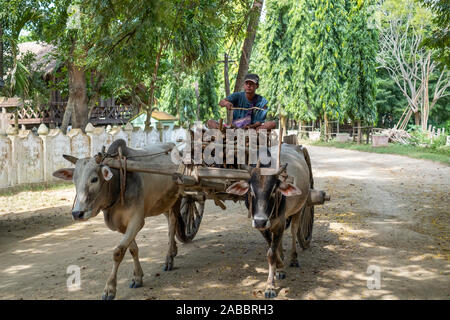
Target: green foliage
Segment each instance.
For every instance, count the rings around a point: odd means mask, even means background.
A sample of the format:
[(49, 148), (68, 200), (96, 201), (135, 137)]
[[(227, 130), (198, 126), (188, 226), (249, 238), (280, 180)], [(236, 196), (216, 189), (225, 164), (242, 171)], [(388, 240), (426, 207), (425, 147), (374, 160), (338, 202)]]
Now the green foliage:
[(434, 14), (432, 19), (433, 25), (433, 29), (431, 34), (424, 40), (423, 44), (429, 48), (437, 50), (437, 56), (439, 61), (443, 64), (450, 68), (450, 31), (449, 27), (450, 23), (450, 5), (448, 0), (419, 0), (423, 5), (431, 10)]
[(423, 131), (420, 126), (411, 126), (411, 129), (409, 131), (411, 138), (409, 141), (411, 145), (429, 148), (435, 150), (439, 149), (440, 147), (445, 146), (446, 142), (447, 136), (446, 134), (442, 134), (437, 138), (431, 139), (428, 132), (427, 131)]
[(291, 10), (292, 19), (289, 30), (293, 33), (293, 40), (292, 51), (295, 63), (292, 87), (294, 94), (293, 99), (299, 103), (302, 116), (305, 121), (311, 113), (316, 117), (323, 118), (325, 113), (331, 118), (338, 118), (343, 110), (343, 89), (345, 84), (344, 71), (344, 57), (345, 36), (347, 24), (345, 17), (345, 2), (340, 0), (332, 3), (326, 0), (318, 0), (314, 1), (296, 1)]
[(376, 64), (375, 60), (377, 49), (378, 36), (375, 28), (370, 26), (368, 22), (370, 15), (369, 9), (373, 1), (363, 1), (365, 2), (350, 3), (348, 18), (348, 32), (345, 46), (346, 50), (346, 70), (345, 105), (345, 114), (349, 119), (356, 120), (364, 120), (370, 123), (374, 123), (376, 119), (376, 108), (375, 104), (376, 88), (376, 74), (375, 70)]
[(269, 104), (276, 110), (286, 110), (288, 115), (304, 121), (323, 119), (326, 113), (329, 119), (338, 119), (342, 121), (346, 118), (366, 120), (372, 122), (376, 119), (375, 96), (376, 81), (375, 62), (377, 35), (375, 30), (369, 29), (367, 21), (370, 15), (368, 9), (370, 2), (355, 2), (318, 0), (310, 1), (305, 0), (295, 1), (291, 0), (275, 1), (266, 2), (267, 12), (262, 34), (258, 41), (258, 53), (261, 58), (255, 65), (262, 74), (261, 93), (269, 100)]
[(289, 13), (291, 5), (291, 0), (284, 0), (280, 1), (268, 1), (266, 4), (266, 21), (263, 27), (262, 35), (259, 41), (260, 46), (258, 51), (260, 59), (258, 62), (258, 73), (262, 74), (260, 91), (269, 102), (270, 112), (272, 115), (288, 110), (290, 114), (295, 114), (295, 104), (292, 100), (292, 91), (291, 87), (293, 67), (293, 60), (289, 49), (292, 45), (292, 33), (288, 33), (289, 21)]
[(5, 95), (10, 97), (17, 96), (24, 98), (28, 98), (31, 91), (31, 75), (29, 70), (21, 60), (20, 61), (18, 46), (20, 34), (27, 26), (29, 27), (36, 23), (42, 15), (42, 11), (39, 4), (34, 1), (20, 0), (0, 0), (0, 21), (3, 33), (2, 41), (4, 46), (4, 52), (2, 53), (5, 57), (5, 68), (7, 72), (5, 84), (3, 91)]
[(158, 107), (162, 110), (178, 116), (181, 124), (186, 125), (191, 124), (197, 119), (197, 99), (195, 89), (195, 83), (198, 83), (199, 91), (199, 120), (204, 121), (210, 119), (217, 119), (220, 117), (219, 112), (217, 91), (218, 85), (216, 73), (216, 68), (212, 67), (204, 72), (198, 72), (195, 74), (189, 74), (178, 72), (172, 72), (165, 75), (165, 85), (162, 90)]

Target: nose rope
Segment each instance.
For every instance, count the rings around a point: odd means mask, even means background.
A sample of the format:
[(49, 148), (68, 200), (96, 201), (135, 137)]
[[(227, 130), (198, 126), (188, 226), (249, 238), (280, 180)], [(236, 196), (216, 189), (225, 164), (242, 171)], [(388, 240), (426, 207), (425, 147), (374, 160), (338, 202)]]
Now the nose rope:
[[(124, 193), (126, 186), (127, 159), (126, 157), (122, 155), (122, 151), (120, 147), (119, 148), (119, 159), (124, 161), (120, 161), (120, 166), (119, 170), (120, 174), (120, 195), (121, 205), (125, 204), (124, 203)], [(75, 195), (72, 207), (71, 211), (72, 213), (77, 199), (77, 195)], [(104, 153), (102, 159), (99, 159), (98, 163), (101, 164), (106, 157)], [(115, 205), (117, 201), (114, 201), (113, 203), (103, 210), (106, 210), (110, 208), (114, 205)], [(108, 188), (110, 191), (110, 184), (108, 184)], [(93, 200), (96, 200), (98, 196), (97, 194), (97, 197)]]
[(277, 215), (278, 213), (282, 198), (282, 196), (280, 191), (276, 191), (275, 194), (275, 203), (272, 209), (271, 213), (268, 218), (269, 221), (272, 217), (272, 216), (276, 208)]
[[(275, 211), (278, 213), (282, 198), (281, 192), (279, 191), (275, 191), (275, 202), (273, 206), (270, 214), (268, 218), (269, 221), (272, 217)], [(249, 211), (248, 218), (250, 218), (254, 215), (253, 214), (252, 198), (249, 191), (248, 195), (249, 207)]]

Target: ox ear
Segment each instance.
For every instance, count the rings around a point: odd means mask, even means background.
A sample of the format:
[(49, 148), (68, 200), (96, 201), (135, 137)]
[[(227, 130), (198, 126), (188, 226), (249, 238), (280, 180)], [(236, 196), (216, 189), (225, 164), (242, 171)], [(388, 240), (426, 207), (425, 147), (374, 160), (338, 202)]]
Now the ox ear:
[(244, 195), (248, 192), (249, 186), (248, 182), (243, 181), (239, 181), (239, 182), (234, 183), (229, 187), (227, 188), (226, 192), (232, 194), (238, 195), (240, 196)]
[(76, 163), (78, 159), (78, 158), (75, 157), (70, 155), (63, 154), (63, 158), (74, 164), (76, 164)]
[(283, 195), (287, 197), (292, 196), (297, 196), (302, 194), (302, 192), (299, 188), (294, 185), (290, 183), (288, 183), (282, 182), (281, 184), (280, 182), (279, 190)]
[(109, 167), (105, 165), (104, 164), (101, 168), (101, 172), (104, 179), (107, 181), (111, 180), (113, 176), (113, 174)]
[(62, 168), (64, 169), (60, 169), (54, 172), (53, 171), (53, 176), (64, 180), (72, 180), (73, 178), (74, 169), (72, 168)]

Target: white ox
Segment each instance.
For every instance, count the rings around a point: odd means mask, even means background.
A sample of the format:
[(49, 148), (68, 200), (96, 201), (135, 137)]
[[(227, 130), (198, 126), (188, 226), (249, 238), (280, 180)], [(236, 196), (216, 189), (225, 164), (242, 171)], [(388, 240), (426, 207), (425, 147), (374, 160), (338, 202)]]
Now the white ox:
[[(134, 275), (129, 288), (137, 288), (143, 285), (143, 273), (138, 256), (138, 248), (135, 238), (144, 225), (146, 217), (154, 216), (165, 213), (169, 222), (169, 248), (166, 258), (164, 271), (173, 270), (173, 260), (177, 253), (177, 248), (174, 236), (179, 214), (175, 213), (173, 208), (178, 199), (178, 187), (172, 180), (172, 176), (137, 172), (128, 172), (126, 176), (126, 188), (124, 192), (124, 204), (120, 200), (120, 178), (119, 171), (97, 162), (95, 158), (78, 159), (70, 156), (64, 157), (76, 165), (75, 169), (71, 168), (66, 168), (55, 171), (53, 176), (67, 180), (73, 180), (76, 187), (76, 198), (72, 212), (74, 220), (87, 220), (96, 216), (99, 212), (103, 211), (105, 223), (111, 230), (120, 232), (124, 235), (120, 243), (113, 251), (113, 269), (106, 283), (102, 297), (105, 300), (115, 299), (118, 268), (128, 248), (134, 260)], [(155, 143), (147, 150), (137, 150), (126, 147), (125, 140), (117, 140), (109, 147), (107, 154), (116, 154), (120, 145), (123, 155), (136, 161), (144, 161), (151, 164), (166, 164), (171, 163), (170, 154), (162, 154), (150, 157), (140, 157), (132, 158), (133, 156), (157, 153), (169, 150), (175, 145), (171, 143)]]

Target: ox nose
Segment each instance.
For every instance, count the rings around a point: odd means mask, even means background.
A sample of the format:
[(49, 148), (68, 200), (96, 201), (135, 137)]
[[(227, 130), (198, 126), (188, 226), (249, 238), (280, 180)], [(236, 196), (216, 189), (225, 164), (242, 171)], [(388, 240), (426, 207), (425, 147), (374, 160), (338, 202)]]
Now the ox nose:
[(266, 228), (270, 227), (270, 221), (269, 223), (268, 219), (254, 218), (253, 221), (253, 227), (257, 229), (268, 229)]
[(83, 219), (84, 217), (84, 213), (86, 212), (82, 211), (72, 211), (72, 215), (75, 221), (76, 220)]

